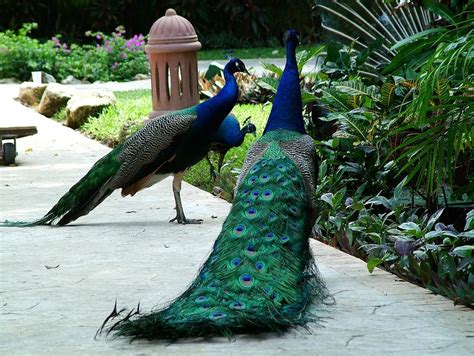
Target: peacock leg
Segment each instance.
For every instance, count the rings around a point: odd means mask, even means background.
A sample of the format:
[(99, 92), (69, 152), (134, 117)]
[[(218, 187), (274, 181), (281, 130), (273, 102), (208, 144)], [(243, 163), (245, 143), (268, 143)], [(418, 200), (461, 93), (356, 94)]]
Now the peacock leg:
[(217, 165), (217, 170), (220, 175), (221, 171), (224, 161), (225, 156), (227, 152), (221, 153), (223, 152), (219, 153), (219, 157)]
[(174, 175), (173, 184), (173, 192), (175, 200), (176, 206), (176, 210), (177, 214), (175, 218), (171, 219), (170, 222), (176, 221), (181, 224), (201, 224), (203, 220), (201, 219), (187, 219), (185, 216), (181, 201), (180, 193), (181, 189), (181, 184), (184, 172), (179, 172)]
[(207, 154), (206, 157), (207, 162), (209, 163), (210, 169), (210, 173), (212, 181), (215, 181), (217, 179), (217, 175), (214, 167), (211, 161), (210, 162), (209, 154)]

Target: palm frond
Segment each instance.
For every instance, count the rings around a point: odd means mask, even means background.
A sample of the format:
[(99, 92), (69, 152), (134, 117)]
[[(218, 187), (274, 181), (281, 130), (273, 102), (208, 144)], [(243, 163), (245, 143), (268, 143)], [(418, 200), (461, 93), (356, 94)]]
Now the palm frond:
[(336, 0), (317, 0), (317, 7), (320, 11), (322, 16), (322, 27), (330, 37), (334, 37), (343, 42), (349, 42), (354, 44), (356, 50), (360, 51), (366, 49), (370, 43), (380, 39), (382, 43), (379, 49), (370, 54), (369, 60), (378, 64), (390, 62), (397, 52), (391, 45), (428, 29), (434, 25), (434, 14), (420, 6), (396, 7), (381, 0), (370, 1), (366, 0), (362, 1)]

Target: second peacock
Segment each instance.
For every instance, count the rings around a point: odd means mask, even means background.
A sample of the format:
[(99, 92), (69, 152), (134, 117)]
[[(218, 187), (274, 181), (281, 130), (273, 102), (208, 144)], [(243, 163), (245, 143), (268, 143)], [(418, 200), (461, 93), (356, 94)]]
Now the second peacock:
[[(241, 128), (237, 117), (233, 114), (229, 114), (223, 121), (215, 135), (212, 136), (212, 142), (209, 150), (218, 154), (217, 171), (220, 175), (223, 165), (225, 156), (230, 149), (234, 147), (239, 147), (243, 142), (247, 134), (252, 134), (256, 135), (256, 126), (251, 123), (247, 123), (250, 117), (244, 120), (245, 125)], [(210, 166), (210, 173), (212, 178), (216, 180), (217, 176), (216, 171), (208, 155), (206, 158)]]
[[(287, 62), (263, 136), (255, 143), (248, 153), (237, 184), (235, 198), (230, 212), (215, 243), (211, 254), (200, 270), (198, 276), (187, 290), (166, 308), (146, 314), (133, 311), (108, 328), (109, 332), (134, 338), (169, 339), (215, 335), (230, 335), (238, 333), (253, 333), (265, 331), (280, 331), (315, 320), (315, 316), (308, 312), (311, 302), (324, 300), (328, 295), (324, 284), (318, 276), (309, 245), (309, 237), (314, 217), (312, 199), (315, 184), (316, 161), (313, 140), (306, 134), (303, 121), (300, 87), (295, 55), (295, 49), (299, 42), (297, 31), (289, 30), (286, 37)], [(111, 319), (120, 318), (120, 313), (115, 310), (104, 324), (114, 323)]]

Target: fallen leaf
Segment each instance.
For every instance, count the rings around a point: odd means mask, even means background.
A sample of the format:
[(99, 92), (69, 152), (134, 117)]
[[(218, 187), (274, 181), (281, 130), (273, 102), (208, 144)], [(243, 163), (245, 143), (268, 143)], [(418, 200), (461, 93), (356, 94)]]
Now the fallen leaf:
[(59, 265), (53, 266), (45, 265), (45, 268), (48, 269), (55, 269), (59, 267), (61, 265), (57, 264)]

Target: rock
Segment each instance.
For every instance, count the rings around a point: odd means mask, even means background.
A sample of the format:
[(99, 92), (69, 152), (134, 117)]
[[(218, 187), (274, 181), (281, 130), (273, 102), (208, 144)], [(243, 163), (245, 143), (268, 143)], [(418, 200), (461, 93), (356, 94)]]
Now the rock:
[(150, 79), (149, 75), (143, 74), (136, 74), (133, 78), (133, 80), (143, 80)]
[(23, 104), (31, 106), (38, 105), (44, 93), (47, 86), (46, 84), (29, 82), (23, 82), (19, 88), (19, 99)]
[(66, 109), (66, 125), (72, 128), (77, 128), (84, 124), (88, 119), (90, 117), (97, 116), (105, 108), (115, 104), (116, 100), (115, 96), (112, 91), (104, 90), (95, 90), (93, 91), (78, 91), (67, 104)]
[(67, 87), (63, 85), (55, 83), (47, 84), (46, 90), (44, 92), (37, 110), (41, 114), (50, 117), (63, 108), (71, 98), (74, 92), (73, 89)]
[(55, 78), (52, 75), (45, 72), (42, 72), (42, 83), (55, 83), (57, 82)]
[(70, 75), (61, 81), (62, 84), (82, 84), (82, 81), (78, 79), (77, 79), (71, 75)]
[(3, 78), (1, 79), (0, 80), (0, 84), (16, 84), (21, 83), (18, 79), (14, 78)]

